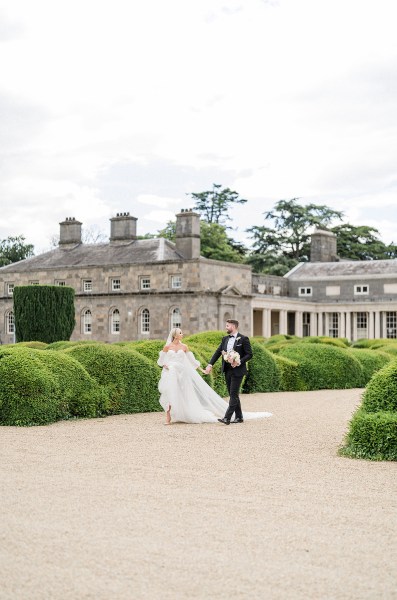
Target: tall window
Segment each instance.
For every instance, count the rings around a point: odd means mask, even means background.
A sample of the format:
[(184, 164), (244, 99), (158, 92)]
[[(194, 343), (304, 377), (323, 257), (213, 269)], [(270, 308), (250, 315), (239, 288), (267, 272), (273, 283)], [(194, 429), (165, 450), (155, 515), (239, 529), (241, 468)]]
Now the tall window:
[(333, 312), (329, 314), (329, 331), (328, 333), (329, 337), (336, 338), (339, 336), (339, 315), (337, 312)]
[(6, 333), (9, 334), (14, 334), (15, 332), (15, 327), (14, 314), (12, 310), (11, 310), (6, 313)]
[(308, 312), (303, 312), (302, 318), (303, 330), (303, 337), (310, 336), (310, 313)]
[(356, 316), (357, 330), (357, 339), (367, 338), (367, 313), (365, 312), (357, 312)]
[(115, 309), (111, 312), (110, 317), (110, 332), (113, 334), (118, 334), (120, 331), (120, 313), (118, 309)]
[(146, 308), (141, 311), (141, 333), (149, 333), (150, 331), (150, 314), (149, 310)]
[(92, 331), (92, 315), (91, 311), (88, 309), (83, 312), (82, 326), (83, 325), (82, 329), (84, 334), (90, 334)]
[(397, 312), (386, 312), (386, 337), (389, 338), (397, 338)]
[(171, 316), (171, 329), (176, 328), (176, 327), (181, 328), (182, 322), (181, 316), (181, 312), (179, 308), (176, 308), (172, 311)]

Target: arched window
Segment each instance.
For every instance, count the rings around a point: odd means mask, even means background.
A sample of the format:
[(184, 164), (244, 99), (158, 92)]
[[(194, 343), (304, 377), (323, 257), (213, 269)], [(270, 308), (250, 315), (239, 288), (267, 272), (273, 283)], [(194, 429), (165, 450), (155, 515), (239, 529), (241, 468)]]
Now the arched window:
[(150, 314), (149, 310), (146, 308), (141, 311), (141, 333), (145, 333), (146, 334), (150, 332)]
[(116, 308), (111, 311), (110, 316), (110, 331), (112, 334), (116, 334), (120, 333), (120, 313), (118, 309)]
[(224, 315), (224, 322), (225, 322), (233, 317), (231, 316), (230, 312), (225, 312)]
[(14, 314), (12, 310), (10, 310), (5, 314), (6, 320), (6, 333), (9, 334), (14, 334), (15, 332), (15, 325)]
[(181, 328), (182, 325), (181, 312), (179, 308), (176, 308), (172, 310), (171, 316), (170, 329), (177, 328), (175, 327)]
[(91, 310), (87, 309), (85, 309), (82, 314), (82, 331), (84, 334), (88, 334), (92, 333), (92, 315)]

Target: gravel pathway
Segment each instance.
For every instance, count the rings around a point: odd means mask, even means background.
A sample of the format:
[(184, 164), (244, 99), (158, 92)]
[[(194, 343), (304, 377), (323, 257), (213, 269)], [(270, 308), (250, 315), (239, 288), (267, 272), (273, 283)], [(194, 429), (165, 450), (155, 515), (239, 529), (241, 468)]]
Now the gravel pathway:
[(318, 392), (257, 394), (243, 397), (243, 409), (273, 411), (273, 418), (236, 425), (163, 425), (164, 414), (123, 415), (99, 419), (62, 422), (46, 427), (22, 428), (2, 427), (0, 465), (1, 489), (0, 600), (16, 600), (243, 599), (316, 599), (397, 599), (397, 463), (357, 461), (337, 456), (351, 414), (359, 402), (361, 390), (325, 391)]

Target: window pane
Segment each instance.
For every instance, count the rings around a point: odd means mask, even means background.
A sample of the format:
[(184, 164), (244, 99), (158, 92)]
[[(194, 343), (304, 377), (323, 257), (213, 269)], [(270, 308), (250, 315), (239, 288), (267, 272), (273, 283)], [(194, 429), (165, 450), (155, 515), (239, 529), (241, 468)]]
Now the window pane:
[(141, 332), (144, 333), (149, 333), (150, 329), (150, 314), (148, 309), (143, 309), (141, 315)]
[(177, 308), (173, 310), (171, 317), (171, 329), (177, 327), (181, 328), (182, 323), (181, 320), (181, 313), (179, 308)]

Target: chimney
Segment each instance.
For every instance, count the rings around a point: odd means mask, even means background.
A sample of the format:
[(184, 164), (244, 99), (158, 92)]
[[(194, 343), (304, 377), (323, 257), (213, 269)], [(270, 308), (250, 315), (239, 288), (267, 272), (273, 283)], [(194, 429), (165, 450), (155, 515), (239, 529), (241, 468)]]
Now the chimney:
[(82, 242), (81, 237), (81, 229), (82, 223), (78, 221), (73, 217), (67, 217), (64, 221), (60, 223), (60, 234), (59, 245), (64, 247), (66, 246), (79, 244)]
[(332, 232), (324, 230), (315, 230), (311, 236), (311, 241), (310, 262), (336, 262), (340, 259), (337, 255), (337, 236)]
[(131, 241), (137, 239), (136, 230), (136, 226), (137, 218), (130, 216), (130, 212), (126, 212), (122, 213), (117, 213), (116, 217), (110, 219), (111, 223), (111, 227), (110, 242)]
[(180, 213), (176, 215), (176, 249), (185, 259), (196, 259), (200, 257), (200, 215), (192, 211), (192, 209), (181, 209)]

